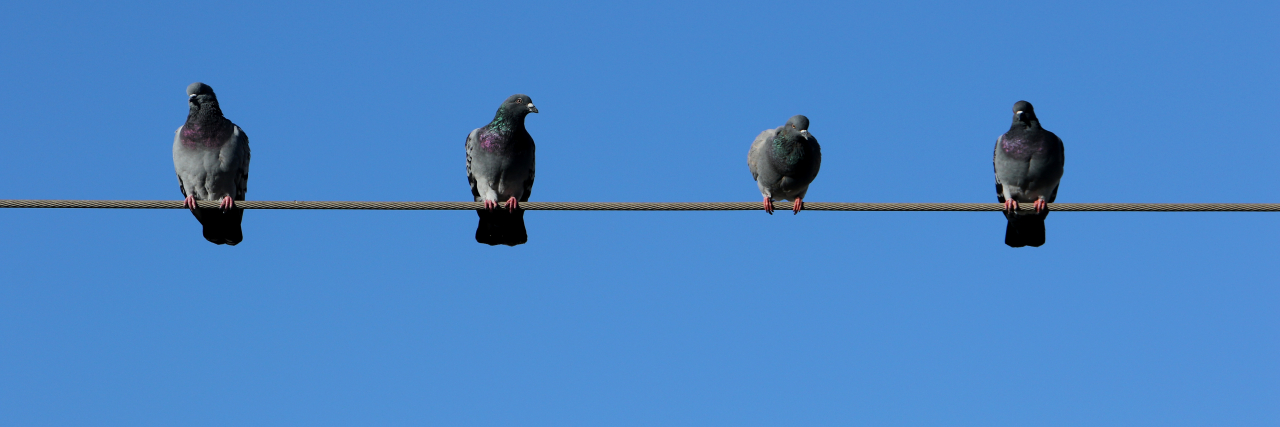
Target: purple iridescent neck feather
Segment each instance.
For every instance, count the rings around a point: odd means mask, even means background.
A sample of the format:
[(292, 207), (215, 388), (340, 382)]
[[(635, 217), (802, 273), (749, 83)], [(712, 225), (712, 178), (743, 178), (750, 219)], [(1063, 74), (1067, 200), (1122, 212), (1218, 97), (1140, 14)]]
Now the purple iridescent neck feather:
[(202, 106), (192, 105), (188, 117), (182, 128), (181, 137), (184, 145), (191, 146), (218, 147), (225, 143), (229, 138), (232, 130), (232, 123), (223, 117), (219, 107), (216, 101)]
[(518, 132), (525, 132), (524, 127), (524, 116), (519, 114), (510, 114), (505, 106), (499, 109), (494, 118), (489, 124), (482, 128), (478, 135), (481, 148), (489, 152), (498, 152), (503, 151), (508, 148), (508, 144)]

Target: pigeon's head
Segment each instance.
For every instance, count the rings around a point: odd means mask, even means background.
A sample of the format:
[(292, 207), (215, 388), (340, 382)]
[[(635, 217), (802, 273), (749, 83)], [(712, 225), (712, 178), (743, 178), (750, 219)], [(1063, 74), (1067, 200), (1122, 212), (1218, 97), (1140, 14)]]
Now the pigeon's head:
[(529, 113), (538, 113), (538, 110), (529, 96), (522, 94), (516, 94), (507, 98), (500, 109), (505, 110), (512, 114), (523, 117)]
[(204, 104), (216, 104), (217, 101), (213, 89), (209, 86), (201, 82), (196, 82), (189, 85), (187, 89), (187, 93), (189, 97), (189, 103), (194, 107)]
[(1028, 101), (1019, 101), (1013, 105), (1013, 110), (1014, 114), (1013, 121), (1018, 122), (1029, 123), (1033, 121), (1038, 121), (1035, 115), (1033, 107)]
[(807, 117), (803, 115), (795, 115), (789, 119), (787, 123), (784, 126), (784, 132), (789, 133), (795, 133), (807, 139), (812, 138), (808, 131), (809, 121)]

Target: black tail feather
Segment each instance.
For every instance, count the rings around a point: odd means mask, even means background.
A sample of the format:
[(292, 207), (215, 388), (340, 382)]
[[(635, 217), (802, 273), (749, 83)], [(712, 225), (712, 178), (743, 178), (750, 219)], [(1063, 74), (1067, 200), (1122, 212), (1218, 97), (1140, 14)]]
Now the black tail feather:
[(1048, 212), (1040, 214), (1005, 215), (1008, 219), (1006, 230), (1005, 243), (1011, 247), (1022, 247), (1027, 246), (1038, 247), (1044, 244), (1046, 239), (1044, 222)]
[(220, 245), (225, 244), (234, 246), (243, 240), (241, 224), (243, 216), (243, 209), (236, 208), (224, 213), (218, 208), (203, 208), (192, 211), (193, 215), (200, 221), (203, 227), (203, 236), (210, 242)]
[(526, 243), (528, 239), (523, 217), (524, 211), (518, 208), (513, 214), (501, 209), (489, 210), (477, 210), (479, 222), (476, 233), (476, 242), (491, 245), (503, 245), (514, 246)]

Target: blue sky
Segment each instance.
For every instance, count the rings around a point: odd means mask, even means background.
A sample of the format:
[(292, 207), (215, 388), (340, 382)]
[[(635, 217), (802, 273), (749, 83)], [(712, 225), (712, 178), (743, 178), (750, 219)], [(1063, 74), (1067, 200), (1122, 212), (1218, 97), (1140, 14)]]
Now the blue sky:
[[(247, 211), (239, 247), (209, 245), (187, 211), (0, 209), (0, 425), (86, 425), (1275, 425), (1280, 422), (1280, 305), (1277, 215), (1253, 213), (1056, 213), (1048, 218), (1048, 243), (1040, 248), (1008, 249), (999, 213), (701, 212), (528, 212), (529, 244), (513, 248), (476, 244), (474, 212)], [(180, 199), (170, 152), (173, 132), (186, 118), (186, 84), (200, 80), (214, 86), (226, 115), (247, 131), (253, 148), (249, 200), (469, 200), (462, 142), (511, 93), (528, 93), (541, 111), (526, 122), (539, 147), (534, 201), (759, 201), (744, 160), (753, 136), (803, 113), (823, 146), (824, 165), (807, 198), (812, 202), (995, 202), (990, 154), (1016, 100), (1032, 101), (1044, 126), (1064, 139), (1067, 161), (1058, 202), (1280, 202), (1276, 171), (1280, 33), (1276, 3), (1113, 2), (942, 4), (922, 2), (824, 3), (705, 2), (416, 4), (262, 3), (13, 3), (0, 16), (0, 182), (6, 199)]]

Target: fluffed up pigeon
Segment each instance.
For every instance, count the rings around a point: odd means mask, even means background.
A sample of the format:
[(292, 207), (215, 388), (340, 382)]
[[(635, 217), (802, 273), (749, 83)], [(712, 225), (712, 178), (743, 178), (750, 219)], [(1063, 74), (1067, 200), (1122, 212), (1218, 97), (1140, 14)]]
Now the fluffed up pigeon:
[(820, 147), (815, 137), (808, 132), (809, 120), (804, 115), (797, 115), (790, 118), (785, 125), (775, 129), (768, 129), (760, 133), (753, 142), (748, 153), (748, 166), (763, 196), (764, 209), (769, 215), (773, 213), (773, 201), (780, 200), (793, 201), (793, 215), (803, 210), (803, 200), (809, 186), (818, 174), (821, 161)]
[[(185, 123), (175, 132), (173, 151), (174, 165), (186, 206), (203, 226), (203, 235), (209, 241), (216, 244), (236, 245), (243, 240), (241, 225), (243, 209), (235, 207), (235, 200), (245, 200), (250, 159), (249, 140), (242, 129), (224, 117), (212, 87), (198, 81), (188, 86), (189, 113)], [(198, 208), (196, 201), (220, 201), (219, 208)]]
[[(518, 94), (509, 97), (500, 105), (493, 119), (488, 125), (471, 131), (466, 140), (465, 146), (468, 178), (475, 201), (484, 203), (484, 209), (478, 210), (479, 222), (476, 233), (476, 241), (483, 244), (516, 246), (527, 242), (527, 234), (523, 218), (524, 211), (518, 207), (518, 202), (528, 202), (534, 180), (535, 152), (534, 141), (524, 127), (526, 115), (539, 112), (528, 95)], [(506, 200), (506, 210), (498, 209), (499, 200)]]
[[(996, 191), (999, 201), (1005, 204), (1004, 214), (1008, 220), (1005, 242), (1009, 247), (1040, 246), (1045, 243), (1045, 227), (1044, 222), (1049, 210), (1047, 204), (1055, 201), (1064, 166), (1064, 149), (1062, 141), (1053, 133), (1042, 128), (1031, 103), (1019, 100), (1013, 107), (1014, 114), (1011, 128), (997, 139), (993, 159)], [(1018, 213), (1018, 202), (1032, 202), (1035, 206), (1035, 213)]]

